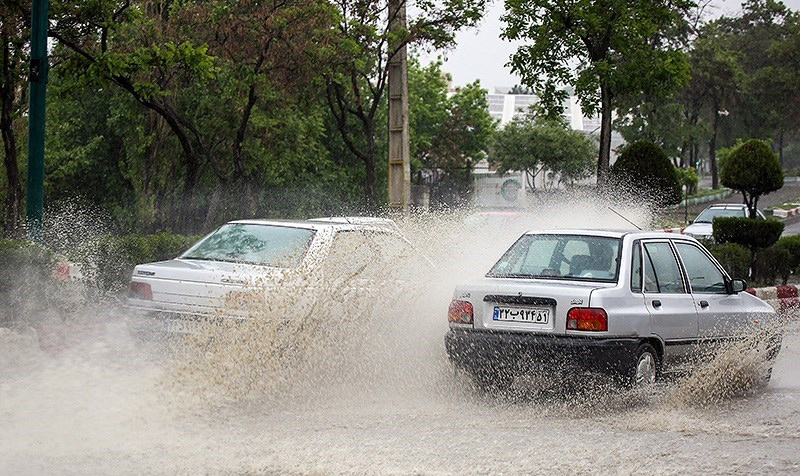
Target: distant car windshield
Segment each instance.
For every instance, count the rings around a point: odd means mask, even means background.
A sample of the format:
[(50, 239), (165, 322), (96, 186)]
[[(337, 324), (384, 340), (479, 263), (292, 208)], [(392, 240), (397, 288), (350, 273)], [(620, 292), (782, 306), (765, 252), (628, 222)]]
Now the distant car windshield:
[(250, 224), (226, 224), (185, 252), (180, 259), (191, 259), (245, 263), (287, 268), (296, 266), (301, 262), (307, 251), (311, 240), (314, 234), (313, 230), (283, 226)]
[(510, 249), (509, 249), (487, 275), (489, 277), (514, 278), (560, 279), (611, 282), (616, 282), (619, 271), (619, 263), (620, 239), (596, 236), (550, 234), (523, 235)]
[(713, 208), (707, 208), (697, 216), (693, 223), (712, 223), (714, 217), (745, 217), (747, 212), (743, 209), (714, 208)]

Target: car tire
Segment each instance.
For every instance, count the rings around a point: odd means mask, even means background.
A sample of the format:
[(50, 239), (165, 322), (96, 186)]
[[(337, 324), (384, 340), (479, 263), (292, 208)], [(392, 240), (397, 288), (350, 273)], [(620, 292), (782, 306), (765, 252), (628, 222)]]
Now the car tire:
[(629, 387), (643, 387), (652, 385), (656, 383), (660, 377), (660, 361), (657, 352), (651, 344), (644, 343), (637, 348), (625, 372), (624, 381)]

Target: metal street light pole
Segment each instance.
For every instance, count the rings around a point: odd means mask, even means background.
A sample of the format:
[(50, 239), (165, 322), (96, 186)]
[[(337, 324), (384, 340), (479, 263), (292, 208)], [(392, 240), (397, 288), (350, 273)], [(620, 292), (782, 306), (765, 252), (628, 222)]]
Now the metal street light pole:
[(46, 93), (46, 85), (49, 67), (47, 53), (48, 11), (48, 0), (32, 0), (31, 40), (30, 44), (31, 52), (29, 77), (30, 87), (30, 98), (28, 116), (29, 123), (28, 140), (28, 164), (26, 190), (26, 213), (28, 238), (37, 242), (41, 236), (41, 231), (43, 199), (44, 165), (44, 141)]

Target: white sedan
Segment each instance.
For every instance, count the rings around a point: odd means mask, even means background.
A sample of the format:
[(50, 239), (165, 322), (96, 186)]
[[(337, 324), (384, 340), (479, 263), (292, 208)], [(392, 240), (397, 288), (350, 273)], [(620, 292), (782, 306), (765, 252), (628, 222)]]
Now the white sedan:
[[(745, 291), (746, 285), (742, 279), (731, 279), (709, 252), (693, 238), (661, 232), (576, 230), (527, 232), (505, 253), (484, 278), (456, 287), (448, 315), (450, 329), (444, 338), (450, 362), (470, 373), (481, 387), (504, 385), (518, 373), (540, 369), (571, 370), (575, 367), (609, 372), (630, 384), (654, 383), (663, 372), (684, 368), (694, 360), (698, 350), (712, 349), (714, 344), (742, 338), (777, 323), (777, 316), (772, 307)], [(764, 352), (765, 376), (768, 380), (772, 360), (780, 347), (780, 332), (770, 333)]]
[(145, 311), (150, 320), (137, 321), (144, 331), (163, 329), (174, 332), (191, 332), (198, 317), (223, 317), (246, 318), (253, 311), (252, 304), (263, 307), (282, 297), (289, 300), (291, 306), (298, 306), (316, 298), (323, 288), (345, 294), (355, 289), (368, 287), (377, 280), (403, 280), (413, 266), (429, 264), (400, 233), (393, 221), (367, 217), (334, 217), (299, 221), (245, 220), (229, 222), (204, 238), (177, 258), (167, 261), (137, 265), (133, 271), (129, 287), (127, 307), (139, 311)]
[[(713, 228), (712, 226), (714, 217), (737, 217), (746, 218), (748, 215), (748, 209), (746, 205), (742, 204), (716, 204), (710, 206), (701, 212), (690, 225), (683, 229), (682, 233), (693, 237), (700, 240), (706, 240), (713, 241)], [(758, 219), (766, 219), (761, 211), (756, 210)]]

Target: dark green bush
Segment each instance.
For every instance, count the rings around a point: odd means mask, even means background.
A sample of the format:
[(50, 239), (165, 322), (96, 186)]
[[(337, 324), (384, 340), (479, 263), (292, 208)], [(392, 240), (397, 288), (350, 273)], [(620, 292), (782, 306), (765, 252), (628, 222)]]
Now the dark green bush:
[(24, 306), (33, 304), (42, 305), (48, 301), (48, 296), (52, 295), (50, 288), (56, 260), (51, 251), (45, 247), (23, 240), (16, 240), (0, 239), (0, 304), (0, 326), (9, 325), (18, 320)]
[(781, 247), (787, 251), (788, 255), (788, 272), (784, 272), (782, 275), (782, 284), (787, 284), (790, 274), (798, 274), (800, 266), (800, 235), (794, 235), (780, 238), (775, 246)]
[(736, 278), (743, 278), (748, 277), (751, 258), (751, 253), (747, 248), (739, 244), (731, 243), (724, 244), (710, 245), (708, 248), (717, 260), (726, 270), (731, 277)]
[(735, 243), (745, 246), (752, 251), (759, 248), (766, 248), (771, 246), (777, 242), (783, 232), (784, 223), (773, 220), (768, 220), (737, 217), (717, 217), (713, 219), (712, 227), (714, 239), (718, 244)]
[(784, 246), (776, 245), (758, 250), (754, 260), (752, 281), (757, 285), (765, 285), (769, 286), (777, 284), (780, 277), (780, 283), (788, 277), (792, 270), (790, 262), (791, 254)]
[(628, 145), (623, 148), (611, 170), (612, 177), (623, 185), (631, 188), (636, 193), (640, 193), (647, 197), (657, 206), (676, 204), (681, 201), (681, 187), (674, 166), (660, 147), (648, 141), (639, 141)]

